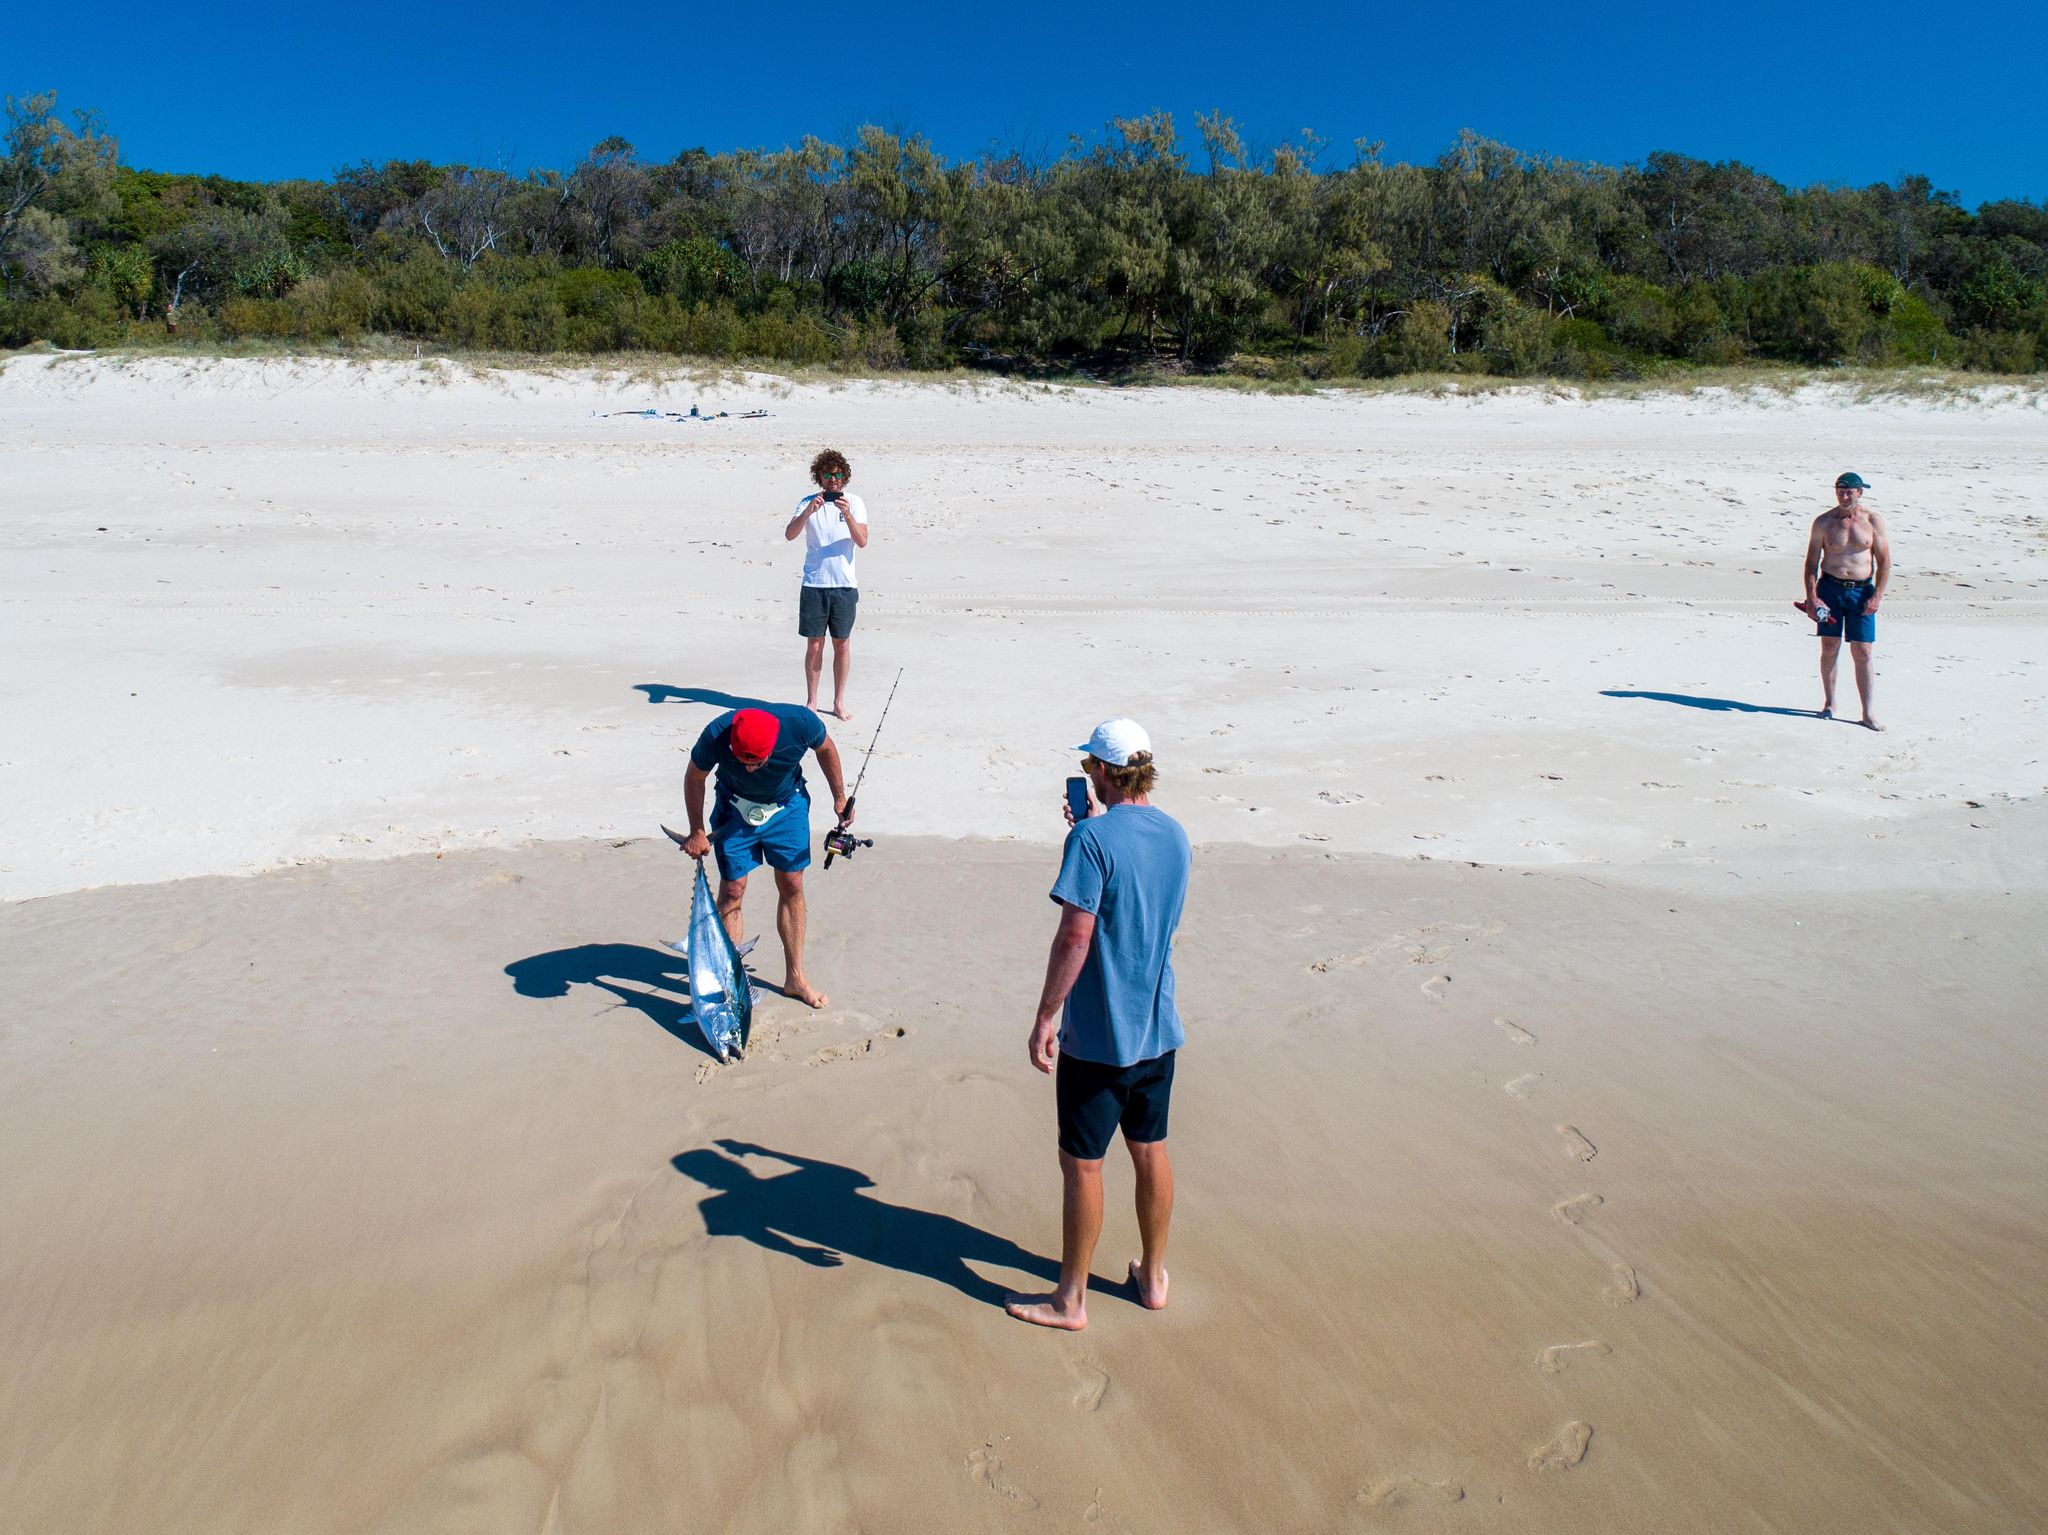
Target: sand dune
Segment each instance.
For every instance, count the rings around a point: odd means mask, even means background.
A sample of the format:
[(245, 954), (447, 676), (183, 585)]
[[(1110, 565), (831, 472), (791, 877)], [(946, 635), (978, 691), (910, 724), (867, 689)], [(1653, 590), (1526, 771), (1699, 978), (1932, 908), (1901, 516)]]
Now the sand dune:
[[(0, 536), (8, 540), (0, 775), (0, 1505), (8, 1528), (230, 1532), (977, 1530), (2032, 1531), (2048, 1512), (2048, 1239), (2041, 703), (2048, 435), (2027, 396), (1949, 407), (1723, 400), (1325, 398), (730, 383), (693, 390), (395, 365), (12, 359), (0, 371)], [(1113, 1283), (1136, 1236), (1118, 1163), (1087, 1332), (1055, 1337), (1008, 1320), (999, 1294), (1048, 1273), (1059, 1241), (1049, 1088), (1023, 1057), (1048, 932), (1062, 748), (1101, 713), (1144, 716), (1199, 859), (1178, 961), (1191, 1041), (1180, 1068), (1173, 1306), (1148, 1314)], [(836, 1005), (818, 1015), (766, 996), (747, 1060), (720, 1068), (695, 1036), (679, 959), (688, 866), (653, 830), (678, 808), (681, 748), (728, 697), (787, 696), (796, 671), (777, 501), (821, 441), (845, 448), (876, 516), (857, 703), (907, 668), (862, 817), (878, 847), (813, 880), (813, 971)], [(1902, 561), (1881, 650), (1889, 735), (1812, 720), (1811, 643), (1784, 607), (1813, 490), (1850, 462), (1878, 484)], [(679, 429), (591, 409), (768, 404), (770, 420)]]

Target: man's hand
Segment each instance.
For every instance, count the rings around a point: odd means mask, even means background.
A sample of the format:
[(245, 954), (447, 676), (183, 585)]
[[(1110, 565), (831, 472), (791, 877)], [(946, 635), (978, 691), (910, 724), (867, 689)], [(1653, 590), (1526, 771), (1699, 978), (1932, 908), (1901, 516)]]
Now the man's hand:
[(1043, 1073), (1050, 1074), (1054, 1071), (1058, 1056), (1058, 1018), (1040, 1017), (1035, 1022), (1028, 1041), (1028, 1053), (1032, 1064)]
[(855, 817), (855, 806), (852, 798), (843, 796), (835, 798), (834, 807), (839, 827), (843, 829), (851, 825)]
[(711, 846), (705, 830), (693, 828), (687, 837), (679, 845), (684, 853), (694, 859), (701, 860), (710, 853)]
[(1865, 600), (1862, 610), (1864, 616), (1873, 617), (1878, 613), (1882, 598), (1882, 593), (1873, 591)]

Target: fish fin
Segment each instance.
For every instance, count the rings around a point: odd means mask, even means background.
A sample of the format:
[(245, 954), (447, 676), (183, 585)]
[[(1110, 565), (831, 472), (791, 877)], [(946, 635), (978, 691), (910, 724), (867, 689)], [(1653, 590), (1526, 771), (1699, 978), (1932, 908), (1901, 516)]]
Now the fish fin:
[(659, 939), (661, 946), (686, 957), (688, 953), (687, 939)]
[(758, 937), (748, 939), (743, 943), (737, 946), (736, 951), (737, 955), (743, 959), (750, 954), (760, 941)]

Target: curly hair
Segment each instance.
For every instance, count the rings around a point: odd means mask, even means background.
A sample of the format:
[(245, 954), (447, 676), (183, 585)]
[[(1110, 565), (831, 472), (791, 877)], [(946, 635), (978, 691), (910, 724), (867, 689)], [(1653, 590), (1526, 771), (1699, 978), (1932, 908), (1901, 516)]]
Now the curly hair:
[(851, 467), (845, 456), (835, 449), (828, 448), (818, 453), (811, 463), (810, 472), (813, 482), (821, 484), (826, 474), (835, 473), (841, 475), (845, 483), (851, 483)]
[(1157, 772), (1151, 753), (1140, 751), (1132, 754), (1128, 763), (1120, 766), (1097, 759), (1108, 782), (1122, 795), (1128, 797), (1148, 795), (1157, 781)]

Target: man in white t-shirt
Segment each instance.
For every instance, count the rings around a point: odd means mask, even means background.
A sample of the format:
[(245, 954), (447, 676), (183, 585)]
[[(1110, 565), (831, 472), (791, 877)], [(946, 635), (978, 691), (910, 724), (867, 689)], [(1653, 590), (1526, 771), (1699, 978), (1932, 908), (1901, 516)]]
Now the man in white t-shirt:
[(858, 598), (854, 553), (869, 541), (867, 510), (862, 499), (844, 491), (850, 479), (850, 465), (842, 453), (827, 448), (812, 460), (811, 477), (821, 490), (802, 499), (785, 530), (785, 540), (806, 539), (799, 614), (799, 633), (805, 640), (806, 706), (816, 711), (825, 640), (829, 634), (833, 645), (834, 701), (828, 713), (845, 722), (854, 718), (847, 707), (851, 636)]

